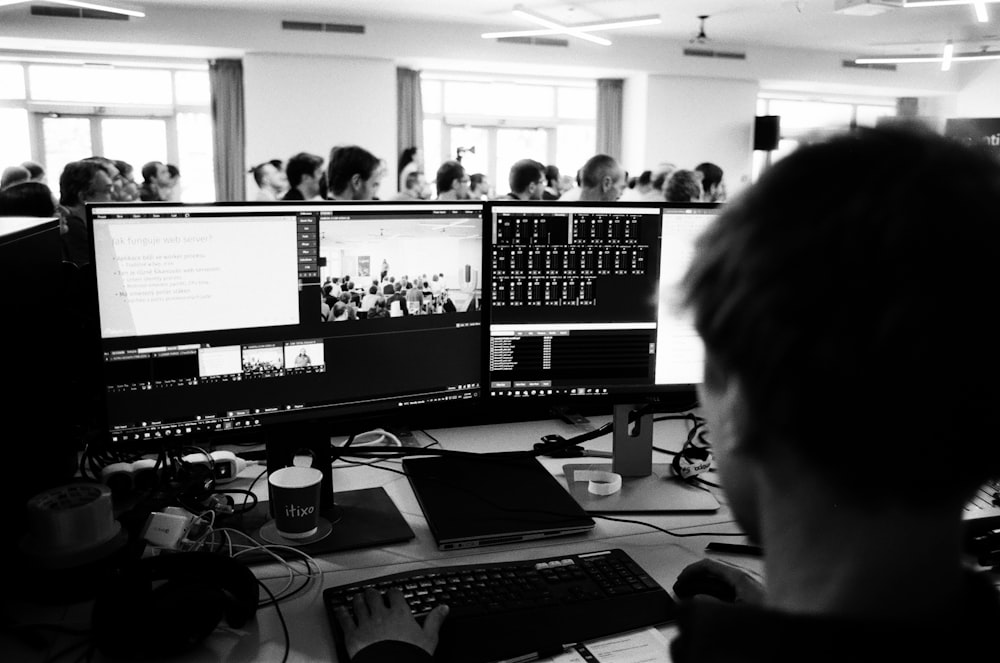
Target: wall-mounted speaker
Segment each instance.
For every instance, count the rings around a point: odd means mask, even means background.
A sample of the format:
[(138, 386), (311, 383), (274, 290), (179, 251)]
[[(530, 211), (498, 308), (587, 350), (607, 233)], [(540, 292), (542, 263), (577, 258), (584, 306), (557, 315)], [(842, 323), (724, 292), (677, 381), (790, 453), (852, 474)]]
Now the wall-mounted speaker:
[(754, 124), (754, 141), (753, 150), (759, 150), (769, 151), (777, 149), (780, 137), (780, 116), (774, 115), (756, 116)]

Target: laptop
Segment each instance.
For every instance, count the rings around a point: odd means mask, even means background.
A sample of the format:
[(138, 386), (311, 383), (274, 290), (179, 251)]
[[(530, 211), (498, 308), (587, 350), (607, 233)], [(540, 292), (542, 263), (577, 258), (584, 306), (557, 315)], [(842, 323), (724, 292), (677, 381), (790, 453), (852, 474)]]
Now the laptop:
[(584, 533), (594, 528), (595, 523), (547, 469), (532, 454), (523, 452), (495, 453), (406, 458), (401, 462), (440, 551), (511, 543)]

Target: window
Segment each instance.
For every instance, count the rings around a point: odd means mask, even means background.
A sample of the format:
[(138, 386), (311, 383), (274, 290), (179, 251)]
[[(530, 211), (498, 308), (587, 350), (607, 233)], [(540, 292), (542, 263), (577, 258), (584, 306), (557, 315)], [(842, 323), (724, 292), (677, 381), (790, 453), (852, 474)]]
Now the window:
[(874, 100), (862, 102), (832, 98), (828, 99), (807, 99), (763, 94), (757, 101), (757, 115), (776, 115), (780, 117), (780, 138), (778, 148), (772, 152), (755, 151), (753, 157), (753, 179), (756, 180), (767, 166), (776, 162), (803, 144), (858, 126), (876, 126), (879, 118), (896, 116), (895, 100)]
[(141, 167), (150, 160), (176, 164), (181, 173), (180, 199), (194, 202), (215, 200), (209, 84), (207, 66), (72, 65), (37, 62), (0, 63), (0, 135), (0, 162), (5, 166), (31, 159), (46, 167), (49, 185), (58, 197), (58, 179), (66, 163), (97, 154), (132, 164), (136, 180), (141, 182)]
[(573, 175), (596, 151), (596, 83), (592, 81), (533, 79), (488, 79), (459, 74), (425, 73), (421, 76), (424, 119), (424, 166), (427, 179), (432, 182), (439, 166), (446, 160), (455, 159), (462, 147), (462, 163), (470, 174), (479, 172), (485, 174), (491, 184), (491, 195), (501, 195), (509, 191), (508, 178), (511, 165), (521, 158), (532, 158), (544, 164), (556, 164), (563, 173)]

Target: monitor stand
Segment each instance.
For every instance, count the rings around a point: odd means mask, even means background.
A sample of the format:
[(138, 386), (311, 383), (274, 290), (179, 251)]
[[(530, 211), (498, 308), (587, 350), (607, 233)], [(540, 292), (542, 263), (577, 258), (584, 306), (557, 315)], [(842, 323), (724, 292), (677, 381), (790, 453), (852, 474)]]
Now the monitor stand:
[[(335, 492), (332, 474), (332, 453), (329, 434), (324, 427), (312, 423), (281, 428), (266, 441), (267, 468), (269, 473), (293, 465), (310, 465), (322, 470), (320, 509), (320, 530), (315, 537), (299, 541), (285, 539), (275, 532), (269, 501), (261, 500), (249, 511), (231, 519), (224, 524), (242, 531), (262, 545), (275, 544), (292, 547), (311, 555), (365, 547), (375, 547), (414, 539), (415, 535), (385, 490), (381, 487)], [(263, 553), (258, 556), (248, 553), (240, 557), (248, 562), (272, 561), (271, 557)], [(294, 553), (281, 555), (294, 559)]]
[[(673, 474), (670, 464), (652, 463), (653, 412), (642, 405), (614, 405), (613, 424), (613, 463), (572, 463), (563, 466), (569, 491), (585, 511), (592, 513), (693, 512), (711, 512), (719, 509), (719, 503), (709, 491), (689, 484)], [(613, 472), (622, 476), (622, 488), (612, 495), (598, 495), (590, 492), (588, 480), (574, 480), (575, 472), (595, 470)]]

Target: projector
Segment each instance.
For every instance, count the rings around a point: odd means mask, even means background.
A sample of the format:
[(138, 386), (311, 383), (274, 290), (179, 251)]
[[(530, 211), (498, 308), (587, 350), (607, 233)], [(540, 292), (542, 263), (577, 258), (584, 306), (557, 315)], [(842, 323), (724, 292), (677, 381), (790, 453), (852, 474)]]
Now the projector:
[(834, 12), (839, 14), (861, 16), (872, 16), (881, 14), (897, 8), (902, 7), (902, 0), (835, 0), (834, 5)]

